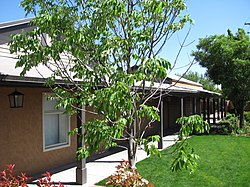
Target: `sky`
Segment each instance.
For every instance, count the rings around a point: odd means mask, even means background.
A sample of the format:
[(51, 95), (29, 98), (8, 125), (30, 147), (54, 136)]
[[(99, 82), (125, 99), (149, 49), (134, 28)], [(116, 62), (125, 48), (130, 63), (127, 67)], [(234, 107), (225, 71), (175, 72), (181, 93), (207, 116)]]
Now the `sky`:
[[(180, 47), (179, 43), (183, 41), (190, 27), (191, 29), (185, 44), (187, 46), (183, 48), (177, 60), (174, 70), (169, 73), (172, 74), (181, 74), (187, 71), (188, 65), (193, 61), (193, 57), (190, 55), (192, 51), (195, 51), (197, 45), (200, 38), (216, 34), (226, 34), (229, 28), (234, 34), (238, 28), (242, 28), (249, 32), (250, 32), (250, 26), (243, 25), (246, 22), (250, 22), (250, 0), (186, 0), (187, 10), (184, 11), (183, 14), (190, 14), (190, 16), (194, 21), (194, 25), (186, 25), (184, 29), (173, 35), (171, 39), (168, 41), (166, 46), (161, 53), (161, 55), (172, 63), (175, 61), (178, 51)], [(21, 0), (0, 0), (0, 23), (25, 18), (25, 13), (23, 9), (19, 5)], [(202, 68), (196, 63), (190, 68), (191, 71), (196, 72), (203, 74), (205, 73), (206, 69)]]

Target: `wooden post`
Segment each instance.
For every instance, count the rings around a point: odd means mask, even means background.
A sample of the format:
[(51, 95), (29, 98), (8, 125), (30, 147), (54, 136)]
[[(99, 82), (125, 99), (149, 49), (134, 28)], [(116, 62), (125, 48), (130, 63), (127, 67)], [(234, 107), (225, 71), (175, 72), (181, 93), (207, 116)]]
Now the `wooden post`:
[(210, 98), (207, 98), (207, 120), (210, 125)]
[(215, 102), (215, 98), (213, 98), (213, 124), (216, 124), (216, 109)]
[(197, 104), (196, 97), (194, 97), (193, 100), (193, 114), (197, 114)]
[(185, 116), (184, 115), (184, 100), (182, 96), (181, 98), (181, 117)]
[(163, 143), (164, 129), (164, 103), (165, 102), (161, 101), (160, 106), (160, 141), (158, 143), (158, 147), (159, 149), (163, 149)]
[(203, 98), (203, 120), (206, 121), (206, 98)]
[[(87, 183), (87, 172), (86, 163), (86, 159), (80, 159), (82, 160), (77, 160), (76, 177), (76, 183), (82, 185), (86, 183)], [(83, 147), (83, 140), (82, 140), (84, 133), (84, 128), (82, 128), (80, 127), (84, 124), (85, 116), (85, 112), (81, 110), (78, 110), (77, 113), (77, 126), (78, 130), (77, 141), (77, 149)]]
[(226, 100), (224, 98), (223, 102), (224, 108), (224, 117), (226, 117)]
[(218, 97), (217, 102), (217, 120), (220, 120), (220, 99)]
[(202, 112), (201, 105), (201, 99), (202, 98), (198, 97), (198, 112), (197, 112), (200, 116), (201, 114), (201, 110)]
[(163, 134), (164, 130), (164, 103), (165, 102), (161, 101), (160, 110), (161, 117), (160, 115), (161, 118), (160, 123), (160, 141), (158, 143), (158, 149), (163, 149), (163, 140), (164, 132)]
[(221, 103), (220, 101), (221, 109), (221, 119), (225, 118), (224, 117), (223, 112), (223, 98), (221, 98)]

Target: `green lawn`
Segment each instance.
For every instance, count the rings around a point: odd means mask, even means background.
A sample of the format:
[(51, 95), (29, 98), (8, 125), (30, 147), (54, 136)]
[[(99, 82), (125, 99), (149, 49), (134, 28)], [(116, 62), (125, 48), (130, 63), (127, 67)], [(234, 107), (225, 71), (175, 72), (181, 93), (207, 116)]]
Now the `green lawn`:
[[(194, 174), (190, 174), (185, 170), (177, 173), (171, 172), (170, 167), (173, 160), (170, 155), (171, 149), (167, 149), (162, 152), (163, 156), (162, 158), (153, 157), (145, 159), (137, 164), (138, 172), (145, 178), (149, 180), (151, 176), (156, 187), (176, 187), (193, 186), (197, 187), (204, 186), (212, 186), (217, 187), (221, 186), (230, 187), (250, 187), (250, 137), (223, 136), (217, 135), (212, 135), (208, 136), (194, 136), (188, 140), (200, 157), (199, 165)], [(101, 184), (105, 184), (103, 180)]]
[(149, 179), (152, 175), (152, 180), (156, 187), (179, 186), (222, 186), (229, 187), (227, 186), (238, 187), (240, 186), (245, 187), (250, 186), (250, 137), (223, 136), (215, 135), (209, 136), (195, 136), (188, 140), (192, 146), (193, 146), (196, 152), (200, 157), (199, 165), (195, 173), (190, 175), (186, 170), (176, 173), (171, 172), (169, 168), (173, 160), (169, 154), (170, 149), (164, 150), (162, 158), (149, 158), (142, 161), (137, 164), (138, 171), (144, 178)]

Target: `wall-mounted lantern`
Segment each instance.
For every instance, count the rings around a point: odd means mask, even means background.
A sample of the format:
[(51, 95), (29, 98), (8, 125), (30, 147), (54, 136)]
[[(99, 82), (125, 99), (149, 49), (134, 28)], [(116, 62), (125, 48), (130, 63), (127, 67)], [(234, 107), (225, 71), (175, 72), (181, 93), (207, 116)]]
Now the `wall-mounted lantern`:
[(18, 108), (23, 107), (24, 96), (25, 95), (15, 90), (14, 92), (8, 95), (9, 99), (10, 107), (13, 108)]

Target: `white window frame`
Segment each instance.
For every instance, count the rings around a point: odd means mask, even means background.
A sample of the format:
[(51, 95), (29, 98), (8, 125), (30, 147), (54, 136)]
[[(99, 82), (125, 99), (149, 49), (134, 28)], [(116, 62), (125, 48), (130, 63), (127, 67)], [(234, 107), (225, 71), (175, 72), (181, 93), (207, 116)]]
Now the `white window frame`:
[[(52, 114), (64, 114), (65, 110), (60, 110), (56, 109), (52, 111), (45, 111), (45, 106), (44, 108), (45, 102), (46, 99), (47, 101), (47, 97), (52, 96), (54, 95), (51, 93), (43, 93), (42, 96), (42, 112), (43, 116), (42, 117), (43, 135), (43, 150), (44, 152), (54, 150), (63, 148), (70, 147), (71, 143), (70, 139), (71, 139), (69, 135), (65, 138), (67, 138), (67, 141), (63, 143), (59, 143), (47, 146), (45, 144), (45, 115)], [(70, 115), (68, 115), (68, 131), (70, 131)]]

